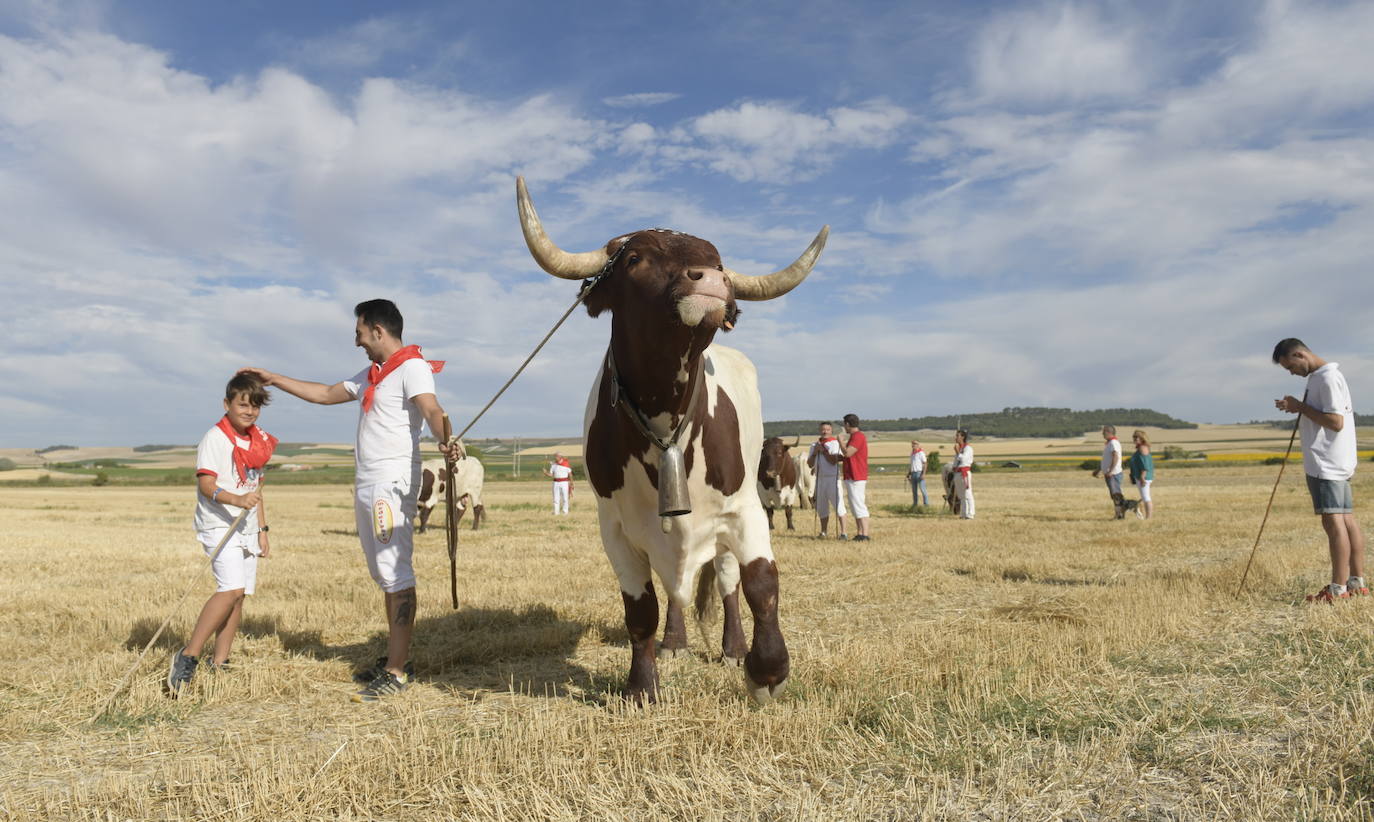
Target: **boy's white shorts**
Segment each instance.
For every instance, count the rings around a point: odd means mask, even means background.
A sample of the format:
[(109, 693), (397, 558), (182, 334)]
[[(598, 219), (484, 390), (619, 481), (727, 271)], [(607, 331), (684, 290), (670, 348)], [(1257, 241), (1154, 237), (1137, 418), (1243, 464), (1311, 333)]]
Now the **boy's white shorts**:
[(412, 563), (414, 518), (417, 514), (417, 490), (412, 490), (410, 481), (400, 479), (355, 489), (355, 518), (361, 545), (372, 577), (384, 592), (392, 593), (415, 587), (416, 583)]
[(849, 506), (855, 518), (866, 518), (870, 515), (865, 501), (866, 490), (866, 480), (855, 481), (851, 480), (843, 480)]
[[(235, 532), (228, 540), (212, 564), (212, 568), (217, 584), (216, 592), (243, 589), (246, 595), (254, 594), (259, 551), (257, 534), (247, 535), (240, 530)], [(223, 528), (207, 531), (199, 531), (197, 535), (207, 556), (211, 556), (228, 529)]]

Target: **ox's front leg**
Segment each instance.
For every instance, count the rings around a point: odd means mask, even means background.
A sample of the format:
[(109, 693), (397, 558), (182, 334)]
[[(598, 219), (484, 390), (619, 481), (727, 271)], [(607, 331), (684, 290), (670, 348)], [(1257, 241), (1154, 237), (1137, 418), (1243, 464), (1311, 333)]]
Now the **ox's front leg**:
[(658, 686), (655, 646), (659, 617), (659, 605), (652, 581), (648, 556), (628, 541), (617, 523), (611, 520), (604, 509), (601, 513), (601, 531), (603, 546), (621, 587), (626, 627), (629, 635), (632, 655), (628, 681), (624, 693), (626, 698), (640, 704), (656, 701)]
[(795, 530), (793, 518), (793, 505), (786, 505), (785, 510), (787, 525), (787, 530), (791, 531)]
[(419, 525), (417, 529), (417, 533), (424, 533), (426, 529), (428, 521), (432, 513), (433, 505), (424, 505), (422, 504), (420, 508)]
[(746, 683), (752, 697), (759, 703), (767, 703), (781, 694), (790, 672), (790, 659), (779, 625), (779, 576), (762, 518), (757, 511), (743, 515), (741, 538), (736, 552), (741, 570), (741, 588), (753, 617), (752, 645), (744, 661)]
[(637, 597), (622, 590), (625, 613), (625, 623), (630, 637), (632, 657), (628, 681), (625, 690), (625, 697), (641, 705), (646, 698), (650, 702), (656, 702), (658, 685), (655, 650), (655, 636), (658, 625), (658, 602), (652, 582), (648, 577), (646, 564), (645, 581), (641, 592)]
[(773, 517), (775, 508), (771, 507), (765, 507), (767, 518), (768, 526), (769, 530), (773, 530), (774, 526)]

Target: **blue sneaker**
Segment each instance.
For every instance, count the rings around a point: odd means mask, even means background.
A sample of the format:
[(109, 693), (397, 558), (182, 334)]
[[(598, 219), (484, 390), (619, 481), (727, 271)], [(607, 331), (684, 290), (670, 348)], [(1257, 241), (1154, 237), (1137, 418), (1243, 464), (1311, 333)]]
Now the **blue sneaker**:
[(184, 655), (184, 647), (175, 653), (170, 661), (166, 684), (169, 693), (174, 696), (179, 696), (182, 688), (192, 680), (196, 672), (199, 662), (198, 657)]
[(363, 689), (355, 693), (352, 697), (353, 702), (363, 703), (376, 702), (386, 697), (401, 693), (409, 683), (410, 677), (404, 673), (400, 678), (389, 671), (385, 670)]

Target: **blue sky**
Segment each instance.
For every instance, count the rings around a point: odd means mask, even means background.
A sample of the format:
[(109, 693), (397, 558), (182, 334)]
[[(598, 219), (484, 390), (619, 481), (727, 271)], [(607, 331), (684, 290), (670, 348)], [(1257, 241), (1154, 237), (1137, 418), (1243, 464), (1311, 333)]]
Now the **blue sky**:
[[(759, 366), (765, 418), (884, 417), (992, 410), (1007, 406), (1148, 406), (1193, 420), (1225, 422), (1274, 416), (1270, 399), (1301, 386), (1267, 361), (1274, 340), (1296, 334), (1345, 369), (1357, 402), (1374, 387), (1374, 231), (1374, 138), (1374, 5), (1367, 3), (533, 3), (529, 4), (64, 2), (0, 1), (0, 314), (10, 355), (0, 362), (0, 447), (193, 442), (217, 418), (223, 382), (242, 364), (333, 383), (363, 366), (351, 342), (352, 304), (379, 295), (397, 300), (407, 318), (407, 340), (451, 364), (439, 379), (440, 398), (460, 426), (486, 402), (575, 295), (573, 287), (537, 271), (523, 246), (514, 207), (514, 175), (524, 173), (551, 236), (568, 250), (587, 250), (632, 229), (665, 225), (712, 240), (732, 269), (761, 274), (792, 261), (823, 223), (833, 226), (830, 244), (811, 278), (785, 299), (747, 305), (738, 330), (720, 340), (745, 351)], [(575, 434), (610, 324), (578, 314), (473, 433), (482, 436)], [(348, 441), (356, 412), (280, 399), (265, 412), (264, 425), (287, 440)]]

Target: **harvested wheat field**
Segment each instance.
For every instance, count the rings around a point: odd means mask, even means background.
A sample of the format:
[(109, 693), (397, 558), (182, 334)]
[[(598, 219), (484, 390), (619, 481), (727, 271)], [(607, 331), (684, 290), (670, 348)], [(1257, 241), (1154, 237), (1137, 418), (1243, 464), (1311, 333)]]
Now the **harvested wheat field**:
[[(162, 695), (164, 665), (213, 587), (190, 529), (192, 488), (4, 488), (0, 496), (9, 523), (1, 540), (0, 817), (19, 819), (341, 819), (345, 820), (704, 819), (1370, 819), (1374, 795), (1374, 601), (1315, 607), (1300, 602), (1325, 579), (1326, 551), (1297, 469), (1286, 474), (1246, 596), (1232, 598), (1275, 475), (1273, 466), (1160, 471), (1155, 521), (1113, 521), (1103, 487), (1081, 471), (978, 474), (978, 521), (897, 514), (906, 487), (890, 476), (874, 481), (873, 543), (812, 540), (812, 511), (798, 513), (798, 534), (778, 533), (782, 625), (793, 655), (793, 676), (783, 700), (761, 709), (748, 704), (739, 672), (698, 656), (663, 662), (663, 699), (649, 710), (625, 706), (616, 694), (630, 662), (617, 585), (601, 551), (587, 486), (579, 486), (571, 518), (548, 517), (544, 483), (490, 484), (487, 529), (461, 532), (461, 610), (449, 610), (442, 527), (419, 537), (418, 684), (388, 704), (350, 704), (350, 670), (381, 652), (381, 608), (354, 537), (347, 486), (267, 488), (275, 542), (227, 674), (201, 675), (180, 701)], [(87, 722), (196, 573), (200, 580), (159, 646), (106, 717)], [(1356, 483), (1357, 501), (1374, 497), (1368, 471)]]

